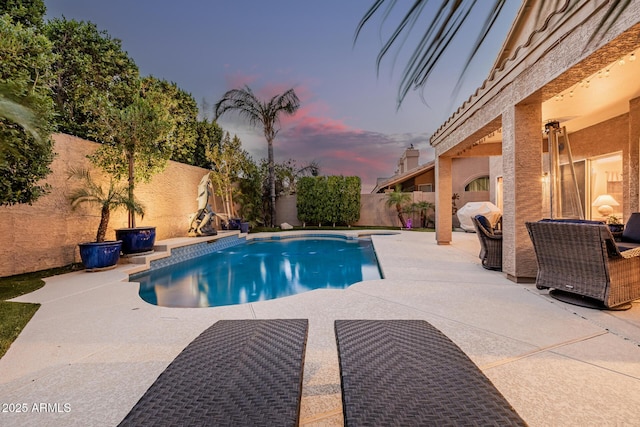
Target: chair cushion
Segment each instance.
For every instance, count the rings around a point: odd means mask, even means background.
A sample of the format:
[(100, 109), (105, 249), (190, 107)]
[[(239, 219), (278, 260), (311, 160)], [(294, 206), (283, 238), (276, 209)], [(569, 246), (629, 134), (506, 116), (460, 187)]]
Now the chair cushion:
[(481, 215), (476, 215), (475, 217), (476, 221), (486, 229), (489, 233), (493, 233), (493, 227), (485, 216)]
[(622, 252), (629, 250), (638, 248), (640, 247), (640, 243), (628, 242), (617, 242), (616, 245), (619, 251)]
[(623, 231), (622, 236), (622, 241), (625, 242), (636, 243), (640, 243), (640, 212), (635, 212), (631, 214), (631, 215)]

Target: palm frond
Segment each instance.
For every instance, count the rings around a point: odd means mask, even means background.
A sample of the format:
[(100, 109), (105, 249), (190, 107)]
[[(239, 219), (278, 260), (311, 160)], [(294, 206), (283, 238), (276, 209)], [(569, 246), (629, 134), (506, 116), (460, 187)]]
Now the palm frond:
[(488, 36), (491, 29), (500, 15), (505, 4), (505, 0), (500, 0), (493, 4), (492, 10), (484, 24), (478, 37), (470, 53), (460, 74), (460, 78), (458, 80), (453, 92), (455, 98), (461, 88), (461, 84), (469, 66)]
[[(471, 12), (479, 10), (488, 10), (488, 15), (478, 30), (478, 36), (470, 51), (465, 63), (459, 75), (453, 93), (458, 94), (462, 80), (469, 69), (470, 64), (486, 41), (489, 34), (496, 24), (498, 18), (504, 10), (505, 0), (482, 1), (472, 0), (441, 0), (437, 6), (430, 8), (429, 16), (423, 17), (428, 0), (416, 0), (410, 4), (400, 2), (401, 7), (406, 7), (406, 11), (380, 49), (376, 59), (376, 69), (379, 74), (382, 62), (395, 47), (399, 53), (417, 24), (424, 29), (423, 37), (419, 38), (404, 68), (398, 89), (397, 108), (399, 108), (410, 90), (424, 88), (435, 68), (452, 48), (451, 42), (460, 32), (463, 25), (477, 23)], [(356, 27), (354, 45), (361, 35), (363, 28), (379, 14), (385, 5), (380, 24), (381, 28), (392, 15), (391, 11), (397, 8), (399, 2), (395, 0), (376, 0), (367, 10)], [(629, 5), (632, 0), (612, 0), (595, 31), (591, 36), (587, 45), (602, 38)], [(566, 15), (573, 9), (577, 2), (566, 0), (561, 12)], [(538, 2), (538, 17), (545, 2)], [(419, 18), (426, 18), (426, 26)]]
[(14, 100), (4, 95), (0, 91), (0, 118), (4, 118), (19, 125), (27, 132), (39, 143), (42, 139), (37, 127), (37, 119), (34, 113), (31, 109), (17, 101)]
[(132, 201), (129, 198), (127, 183), (120, 183), (113, 179), (109, 181), (108, 191), (105, 191), (103, 187), (94, 180), (87, 168), (69, 168), (67, 177), (83, 181), (83, 186), (75, 188), (69, 193), (68, 198), (73, 209), (82, 204), (86, 203), (96, 205), (102, 207), (106, 205), (111, 209), (123, 208), (133, 211), (141, 216), (144, 216), (144, 208), (137, 199)]
[(253, 93), (250, 87), (246, 86), (241, 89), (232, 89), (226, 92), (214, 107), (215, 120), (218, 120), (220, 117), (228, 112), (235, 112), (248, 121), (252, 125), (256, 125), (262, 123), (262, 114), (263, 108), (260, 101)]
[(596, 29), (589, 39), (587, 45), (591, 44), (591, 43), (597, 39), (600, 40), (612, 26), (617, 20), (621, 14), (630, 4), (630, 0), (613, 0), (605, 14), (599, 23)]

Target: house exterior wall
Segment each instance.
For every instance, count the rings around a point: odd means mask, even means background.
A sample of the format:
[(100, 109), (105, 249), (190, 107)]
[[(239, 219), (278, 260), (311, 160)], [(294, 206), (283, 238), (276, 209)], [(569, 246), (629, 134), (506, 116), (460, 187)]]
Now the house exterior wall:
[[(630, 157), (624, 153), (627, 151), (629, 136), (629, 114), (624, 114), (594, 125), (569, 134), (569, 140), (571, 147), (573, 160), (578, 161), (604, 155), (615, 152), (622, 152), (624, 158)], [(495, 187), (496, 177), (503, 177), (502, 162), (502, 156), (493, 156), (490, 158), (491, 194), (491, 201), (495, 203)], [(633, 175), (627, 167), (624, 172), (623, 183), (632, 180)], [(547, 150), (546, 141), (543, 145), (545, 153)], [(545, 162), (544, 170), (548, 170), (548, 164)], [(629, 217), (626, 213), (624, 217)]]
[[(52, 172), (46, 180), (51, 187), (51, 192), (30, 205), (0, 206), (0, 277), (57, 267), (80, 261), (77, 243), (94, 240), (100, 219), (100, 211), (97, 207), (83, 206), (74, 211), (70, 207), (68, 196), (73, 189), (81, 184), (76, 180), (68, 179), (68, 169), (73, 168), (89, 168), (95, 180), (106, 185), (109, 179), (92, 167), (86, 156), (97, 148), (98, 144), (64, 134), (54, 134), (53, 138), (55, 143), (54, 149), (57, 154), (51, 166)], [(187, 235), (191, 214), (197, 211), (197, 187), (200, 180), (208, 171), (204, 169), (170, 161), (165, 171), (154, 176), (149, 184), (137, 184), (135, 193), (146, 209), (146, 215), (137, 221), (139, 226), (156, 225), (157, 240)], [(127, 227), (126, 211), (112, 212), (106, 239), (115, 239), (114, 228)]]
[(417, 189), (420, 185), (429, 184), (433, 185), (432, 186), (433, 191), (435, 191), (435, 176), (434, 169), (431, 169), (425, 173), (415, 177), (415, 184)]
[(453, 192), (461, 194), (464, 193), (464, 189), (467, 184), (477, 178), (489, 175), (489, 157), (469, 157), (467, 158), (454, 158), (452, 161), (452, 178)]
[[(465, 186), (471, 181), (479, 177), (489, 175), (489, 158), (471, 157), (467, 158), (454, 159), (453, 166), (453, 192), (449, 195), (446, 203), (451, 207), (453, 193), (457, 193), (460, 197), (456, 202), (456, 207), (460, 209), (466, 202), (490, 201), (490, 191), (465, 192)], [(361, 207), (360, 220), (352, 225), (361, 226), (389, 226), (394, 227), (400, 225), (395, 207), (386, 207), (386, 201), (389, 197), (384, 193), (376, 193), (372, 194), (361, 194)], [(303, 225), (297, 218), (296, 195), (278, 197), (276, 205), (276, 217), (279, 224), (285, 222), (295, 226)], [(416, 189), (419, 184), (435, 182), (435, 170), (432, 168), (422, 174), (410, 179)], [(435, 192), (412, 191), (412, 202), (426, 201), (435, 204)]]
[(625, 182), (624, 188), (626, 200), (624, 208), (624, 215), (628, 218), (631, 212), (636, 212), (640, 211), (640, 171), (637, 170), (640, 163), (640, 96), (631, 100), (629, 104), (629, 132), (628, 147), (629, 155), (627, 160), (622, 167), (628, 170), (628, 174), (623, 170)]
[(574, 161), (599, 156), (618, 151), (623, 152), (627, 151), (626, 147), (629, 136), (629, 125), (628, 114), (625, 114), (569, 134), (569, 139)]
[[(436, 149), (436, 165), (446, 163), (476, 146), (478, 141), (501, 127), (503, 131), (502, 152), (502, 166), (504, 193), (503, 271), (514, 280), (536, 277), (532, 261), (534, 254), (532, 244), (526, 237), (525, 221), (540, 218), (539, 208), (527, 205), (531, 198), (542, 198), (540, 179), (542, 148), (540, 128), (543, 119), (539, 113), (542, 103), (639, 47), (640, 22), (640, 2), (632, 2), (600, 39), (587, 45), (606, 11), (606, 1), (578, 2), (567, 17), (557, 14), (536, 32), (522, 35), (523, 44), (515, 43), (516, 48), (510, 50), (509, 57), (499, 64), (480, 89), (445, 122), (431, 138), (431, 145)], [(572, 147), (578, 147), (580, 139), (584, 139), (584, 156), (590, 149), (597, 150), (597, 140), (602, 141), (603, 134), (612, 139), (617, 139), (621, 133), (617, 130), (607, 127), (599, 132), (588, 130), (581, 135), (570, 136)], [(637, 138), (630, 136), (623, 143), (628, 147), (622, 151), (630, 154), (622, 159), (632, 171), (625, 175), (627, 194), (632, 187), (637, 193), (637, 163), (633, 164), (631, 160), (638, 157)], [(436, 228), (438, 243), (450, 243), (451, 237), (450, 228), (444, 206), (440, 203)], [(438, 191), (448, 193), (451, 175), (444, 166), (444, 172), (438, 174)], [(528, 148), (521, 145), (523, 135), (533, 146)], [(517, 196), (524, 191), (531, 192), (528, 200)], [(628, 194), (635, 207), (639, 196)], [(524, 179), (532, 179), (527, 188)], [(610, 153), (612, 146), (603, 149)], [(533, 168), (524, 173), (522, 168)], [(631, 123), (626, 129), (635, 129)]]

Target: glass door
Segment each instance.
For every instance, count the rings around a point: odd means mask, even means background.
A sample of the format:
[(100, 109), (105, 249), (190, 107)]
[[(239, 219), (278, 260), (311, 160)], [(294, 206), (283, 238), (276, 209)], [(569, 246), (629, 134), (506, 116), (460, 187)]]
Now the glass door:
[(623, 211), (623, 194), (622, 153), (613, 153), (605, 156), (595, 157), (590, 159), (590, 190), (588, 208), (590, 208), (590, 218), (594, 220), (608, 221), (609, 222), (617, 220), (624, 222), (622, 215)]

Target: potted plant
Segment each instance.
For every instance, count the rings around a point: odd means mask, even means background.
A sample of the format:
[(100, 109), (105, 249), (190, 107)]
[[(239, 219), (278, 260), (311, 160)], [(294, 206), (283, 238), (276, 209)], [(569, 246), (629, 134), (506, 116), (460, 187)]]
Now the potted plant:
[(126, 208), (143, 216), (144, 211), (142, 206), (136, 202), (129, 199), (127, 186), (117, 184), (112, 177), (110, 181), (108, 191), (105, 192), (102, 186), (96, 183), (87, 169), (71, 169), (68, 176), (84, 181), (84, 186), (74, 189), (69, 196), (70, 203), (74, 211), (79, 205), (86, 204), (97, 205), (101, 210), (101, 218), (94, 242), (79, 243), (80, 255), (86, 271), (99, 271), (115, 267), (120, 256), (122, 241), (118, 240), (105, 242), (105, 238), (111, 211), (121, 208)]
[(149, 100), (137, 95), (129, 106), (122, 109), (106, 108), (103, 115), (103, 121), (97, 134), (104, 142), (90, 158), (93, 163), (101, 167), (115, 179), (127, 178), (128, 218), (128, 228), (116, 229), (116, 239), (122, 240), (122, 251), (123, 255), (151, 252), (155, 242), (156, 228), (152, 226), (136, 227), (136, 216), (134, 196), (135, 183), (141, 181), (148, 182), (154, 174), (161, 171), (166, 165), (173, 149), (166, 137), (172, 126), (166, 118), (166, 113), (154, 107)]
[(612, 233), (618, 233), (618, 234), (622, 233), (624, 229), (624, 225), (618, 217), (614, 215), (610, 215), (607, 219), (607, 223), (609, 228)]

